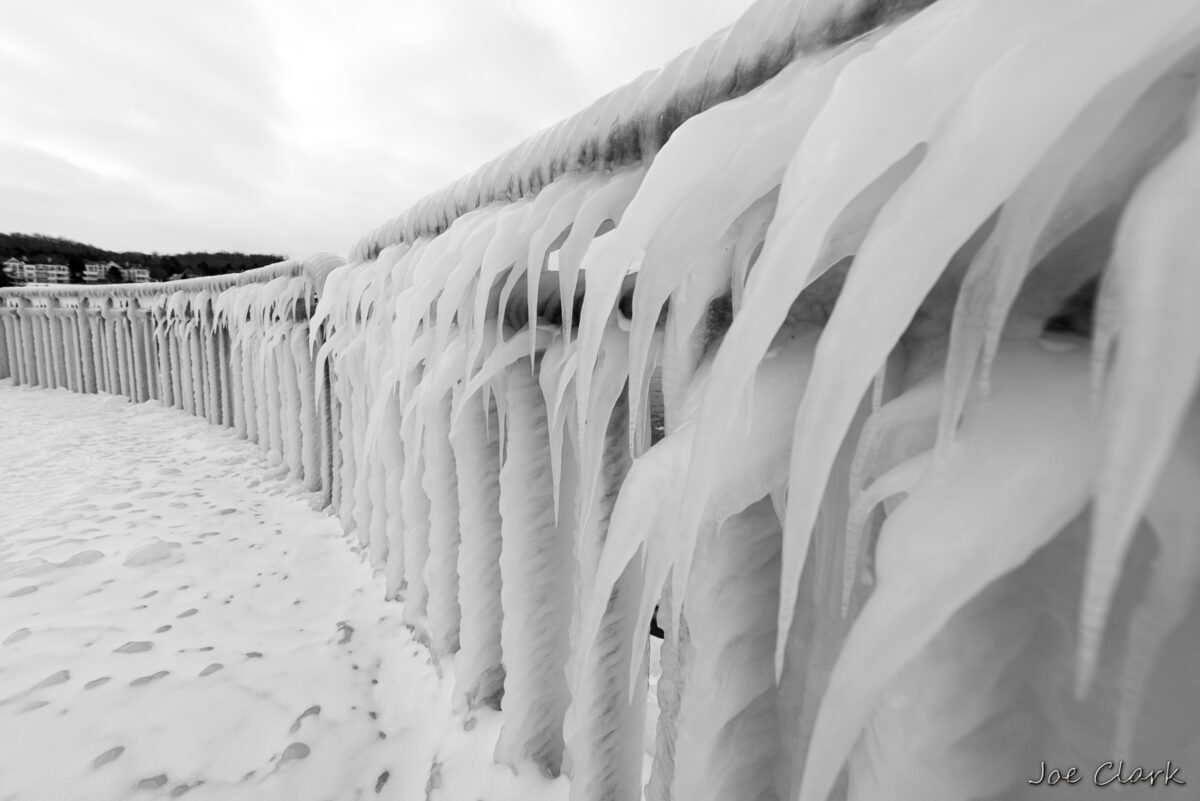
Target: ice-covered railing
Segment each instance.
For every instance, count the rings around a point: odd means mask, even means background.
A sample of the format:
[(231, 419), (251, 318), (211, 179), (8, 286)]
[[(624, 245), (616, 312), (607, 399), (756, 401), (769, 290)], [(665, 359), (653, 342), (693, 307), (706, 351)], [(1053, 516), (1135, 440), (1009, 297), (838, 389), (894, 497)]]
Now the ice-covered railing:
[(13, 383), (124, 395), (136, 402), (156, 399), (218, 424), (232, 427), (286, 461), (293, 475), (320, 490), (319, 453), (329, 453), (328, 433), (316, 427), (315, 390), (307, 317), (327, 273), (344, 262), (331, 254), (319, 254), (304, 260), (290, 260), (244, 273), (159, 283), (104, 285), (69, 285), (0, 289), (0, 377), (11, 377)]
[[(1200, 110), (1200, 7), (1192, 0), (941, 0), (936, 3), (758, 3), (738, 25), (686, 56), (521, 147), (365, 237), (345, 266), (329, 271), (310, 316), (294, 296), (256, 285), (222, 291), (189, 320), (223, 330), (244, 401), (230, 416), (319, 488), (455, 683), (458, 707), (504, 710), (497, 761), (569, 775), (572, 799), (634, 799), (641, 793), (650, 616), (664, 627), (648, 799), (926, 799), (1092, 797), (1117, 771), (1200, 764), (1194, 678), (1200, 663), (1200, 401)], [(1079, 769), (1080, 785), (1032, 786), (1043, 766)], [(174, 333), (181, 363), (205, 359), (205, 339)], [(1158, 777), (1154, 797), (1192, 797)]]

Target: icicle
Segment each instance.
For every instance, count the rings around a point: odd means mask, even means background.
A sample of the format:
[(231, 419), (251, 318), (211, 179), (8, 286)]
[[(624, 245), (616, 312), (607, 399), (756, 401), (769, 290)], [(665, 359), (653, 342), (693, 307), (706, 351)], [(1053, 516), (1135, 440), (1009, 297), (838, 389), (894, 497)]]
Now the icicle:
[[(890, 465), (880, 465), (880, 453), (887, 438), (907, 427), (936, 420), (942, 388), (940, 377), (935, 374), (928, 379), (918, 383), (884, 405), (868, 418), (863, 428), (855, 450), (848, 481), (848, 494), (852, 499), (861, 492), (870, 479)], [(906, 452), (900, 458), (911, 456), (913, 452)]]
[[(483, 364), (473, 376), (464, 391), (464, 397), (472, 397), (484, 386), (525, 355), (521, 343), (517, 343), (513, 337), (492, 349)], [(552, 342), (554, 333), (546, 328), (536, 327), (531, 336), (535, 344), (536, 350), (543, 350)]]
[[(687, 386), (702, 356), (710, 332), (700, 326), (710, 314), (711, 303), (728, 292), (731, 279), (731, 254), (735, 246), (737, 232), (731, 231), (713, 247), (711, 254), (693, 264), (684, 282), (671, 293), (671, 305), (662, 346), (662, 389), (665, 415), (668, 425), (675, 425), (680, 418)], [(631, 396), (647, 399), (652, 368), (649, 362), (650, 348), (645, 351), (648, 364), (633, 368), (631, 376), (641, 382), (637, 388), (631, 387)], [(642, 417), (646, 416), (644, 403), (636, 406)], [(635, 306), (639, 301), (635, 293)]]
[(473, 297), (471, 289), (477, 281), (484, 254), (494, 234), (500, 215), (495, 213), (475, 217), (476, 222), (463, 244), (457, 265), (447, 277), (443, 288), (437, 300), (433, 352), (441, 353), (449, 338), (452, 327), (457, 322), (459, 332), (467, 330), (470, 302)]
[(564, 439), (566, 432), (567, 417), (564, 413), (564, 402), (571, 393), (571, 384), (573, 360), (563, 338), (557, 338), (545, 350), (538, 371), (538, 380), (548, 412), (549, 452), (553, 493), (555, 520), (557, 525), (560, 520), (560, 500), (562, 480), (562, 466)]
[[(1115, 14), (1101, 14), (1089, 3), (1087, 26), (1070, 19), (1057, 33), (1062, 46), (1030, 49), (1019, 58), (1002, 59), (977, 80), (913, 176), (885, 206), (854, 263), (826, 329), (811, 380), (795, 421), (793, 454), (789, 485), (789, 515), (785, 524), (784, 569), (777, 671), (782, 667), (783, 650), (816, 509), (834, 457), (866, 386), (959, 246), (1016, 187), (1028, 166), (1037, 162), (1096, 91), (1136, 63), (1142, 53), (1157, 46), (1193, 5), (1181, 2), (1132, 26)], [(766, 281), (779, 278), (771, 239), (748, 287), (748, 296), (763, 294)], [(743, 385), (715, 367), (711, 386), (732, 390)], [(1072, 79), (1048, 86), (1037, 77), (1064, 69), (1070, 64)], [(769, 325), (775, 311), (759, 316), (760, 304), (748, 300), (742, 318), (753, 308), (757, 325)], [(820, 196), (821, 181), (806, 185), (811, 197)], [(1037, 125), (1004, 125), (1012, 119), (1037, 120)], [(999, 95), (1014, 100), (1002, 108), (993, 99)], [(988, 41), (1004, 41), (1000, 30), (992, 30)], [(732, 328), (721, 351), (732, 348)], [(803, 251), (789, 253), (789, 260), (803, 259)], [(930, 236), (912, 237), (913, 230), (925, 230)], [(755, 343), (737, 342), (755, 353)], [(1113, 48), (1119, 46), (1122, 56), (1113, 59)], [(703, 471), (694, 484), (705, 486)], [(906, 119), (921, 119), (909, 109)], [(1049, 24), (1040, 13), (1039, 26)]]
[(616, 173), (605, 183), (588, 195), (578, 210), (569, 232), (561, 247), (558, 265), (560, 292), (562, 303), (562, 327), (565, 340), (569, 343), (574, 320), (574, 299), (576, 295), (576, 287), (584, 255), (605, 223), (619, 224), (624, 211), (638, 189), (645, 174), (644, 168), (634, 168)]
[(927, 451), (902, 463), (874, 481), (867, 490), (854, 498), (847, 527), (843, 569), (841, 611), (843, 617), (848, 614), (851, 595), (859, 568), (859, 557), (863, 532), (871, 513), (875, 507), (890, 497), (908, 492), (915, 483), (919, 481), (929, 467), (931, 456)]
[(1108, 269), (1101, 275), (1095, 304), (1092, 343), (1092, 358), (1091, 385), (1093, 405), (1098, 408), (1102, 402), (1103, 390), (1107, 375), (1120, 320), (1120, 300), (1122, 293), (1118, 286), (1120, 279), (1120, 270)]
[[(528, 202), (520, 202), (501, 210), (494, 237), (489, 242), (479, 269), (471, 315), (473, 328), (469, 344), (468, 365), (477, 364), (484, 343), (483, 330), (486, 321), (493, 318), (489, 313), (489, 303), (495, 283), (506, 269), (513, 265), (519, 255), (520, 243), (515, 235), (528, 224), (531, 207)], [(502, 309), (498, 317), (503, 318)]]
[[(674, 565), (672, 597), (678, 602), (683, 598), (694, 563), (694, 550), (704, 531), (715, 531), (724, 520), (775, 490), (783, 481), (789, 441), (785, 434), (807, 377), (818, 333), (813, 328), (802, 329), (787, 334), (772, 357), (763, 363), (757, 375), (754, 408), (740, 408), (737, 420), (748, 416), (752, 425), (734, 427), (737, 433), (722, 456), (714, 491), (703, 502), (700, 525), (693, 529), (680, 529), (671, 524), (680, 511), (684, 472), (693, 451), (694, 428), (687, 424), (667, 436), (634, 462), (615, 505), (580, 636), (584, 648), (591, 644), (615, 582), (640, 549), (644, 553), (645, 576), (633, 637), (648, 629), (654, 606)], [(694, 382), (692, 404), (702, 395), (707, 374), (703, 367)], [(677, 537), (664, 536), (664, 532), (677, 533)], [(668, 613), (677, 617), (679, 607)]]
[[(800, 793), (800, 801), (824, 801), (881, 692), (894, 675), (933, 638), (951, 616), (995, 578), (1016, 567), (1078, 515), (1088, 499), (1097, 421), (1088, 411), (1086, 355), (1079, 349), (1051, 349), (1038, 342), (1014, 341), (1003, 347), (995, 368), (993, 394), (988, 403), (969, 413), (945, 462), (936, 462), (884, 524), (876, 554), (877, 587), (854, 624), (836, 663), (815, 724)], [(977, 453), (988, 453), (988, 459), (968, 458)]]
[(1200, 575), (1200, 538), (1195, 537), (1200, 528), (1200, 508), (1195, 501), (1196, 488), (1200, 486), (1200, 401), (1200, 396), (1194, 400), (1146, 510), (1146, 516), (1154, 531), (1161, 548), (1146, 586), (1146, 597), (1141, 600), (1130, 621), (1121, 680), (1121, 694), (1115, 741), (1116, 753), (1133, 753), (1137, 719), (1152, 670), (1172, 631), (1185, 620), (1194, 600)]
[(775, 188), (757, 200), (743, 215), (744, 220), (738, 231), (738, 235), (733, 249), (731, 279), (731, 300), (733, 313), (736, 315), (741, 308), (745, 286), (751, 268), (761, 251), (769, 225), (775, 213), (780, 192)]
[(579, 496), (583, 513), (580, 525), (587, 526), (594, 505), (602, 471), (601, 466), (603, 457), (609, 448), (608, 431), (613, 411), (622, 395), (626, 395), (627, 380), (629, 376), (628, 349), (628, 336), (614, 326), (610, 326), (602, 343), (597, 369), (591, 380), (596, 390), (591, 399), (591, 407), (587, 411), (587, 428), (581, 429), (577, 447), (579, 466)]
[(1200, 357), (1194, 345), (1200, 338), (1200, 318), (1194, 312), (1194, 299), (1200, 296), (1200, 272), (1189, 266), (1188, 255), (1200, 249), (1194, 218), (1200, 210), (1200, 135), (1194, 132), (1141, 184), (1121, 223), (1111, 268), (1120, 271), (1120, 342), (1106, 397), (1106, 422), (1082, 609), (1076, 693), (1082, 698), (1092, 680), (1110, 603), (1127, 549), (1200, 381)]
[[(983, 353), (982, 375), (986, 381), (1003, 326), (1026, 275), (1036, 263), (1088, 219), (1089, 212), (1098, 212), (1128, 192), (1133, 182), (1160, 154), (1164, 133), (1178, 128), (1181, 92), (1195, 93), (1193, 81), (1169, 81), (1142, 95), (1186, 49), (1177, 45), (1150, 59), (1148, 63), (1110, 85), (1085, 110), (1003, 206), (996, 227), (968, 269), (955, 312), (948, 366), (947, 398), (939, 428), (939, 442), (946, 443), (962, 411), (978, 354)], [(1087, 168), (1098, 176), (1078, 175)]]
[[(954, 615), (938, 635), (888, 684), (881, 701), (874, 706), (865, 732), (850, 758), (848, 801), (862, 801), (882, 797), (913, 799), (1018, 798), (1036, 797), (1037, 788), (1030, 789), (1024, 775), (1037, 746), (1038, 730), (1022, 705), (1024, 687), (1010, 677), (1028, 664), (1037, 631), (1020, 588), (1002, 583), (988, 588)], [(929, 770), (934, 764), (944, 766), (944, 770)], [(1045, 752), (1047, 763), (1055, 758)]]
[[(643, 417), (651, 336), (666, 298), (700, 258), (711, 259), (721, 251), (717, 243), (738, 216), (778, 185), (788, 160), (821, 107), (842, 67), (868, 45), (860, 43), (796, 63), (784, 70), (775, 80), (742, 98), (719, 105), (681, 125), (658, 155), (614, 236), (611, 259), (616, 267), (637, 263), (642, 252), (647, 268), (637, 283), (631, 339), (632, 418)], [(593, 304), (588, 302), (597, 290), (590, 280), (580, 332), (580, 362), (582, 375), (590, 375), (596, 356), (596, 342), (603, 320), (616, 301), (608, 284), (602, 286)], [(586, 406), (589, 392), (586, 382), (580, 387), (580, 403)], [(723, 164), (716, 174), (699, 164)], [(746, 142), (746, 129), (755, 130), (753, 144)]]
[[(797, 294), (810, 279), (808, 275), (842, 211), (898, 162), (903, 162), (935, 130), (947, 111), (945, 107), (1020, 31), (1050, 23), (1036, 3), (1005, 4), (1003, 20), (990, 17), (987, 10), (955, 16), (938, 5), (876, 42), (870, 50), (845, 51), (848, 63), (832, 60), (814, 74), (833, 89), (826, 104), (825, 94), (815, 91), (816, 104), (808, 115), (817, 115), (785, 174), (778, 208), (762, 253), (748, 282), (744, 303), (718, 354), (714, 381), (698, 422), (703, 450), (692, 464), (687, 497), (705, 497), (713, 460), (721, 447), (720, 439), (706, 433), (724, 426), (744, 394), (743, 389)], [(790, 593), (795, 579), (789, 572), (784, 581), (784, 593)], [(953, 71), (936, 68), (945, 58), (957, 65)], [(846, 136), (870, 138), (870, 143), (846, 140)], [(881, 126), (889, 131), (881, 137)]]
[[(525, 270), (527, 285), (527, 304), (529, 309), (536, 309), (541, 274), (548, 260), (550, 251), (564, 241), (580, 206), (597, 188), (597, 179), (590, 176), (568, 175), (552, 183), (541, 192), (535, 200), (534, 216), (544, 220), (531, 237)], [(534, 326), (530, 325), (529, 354), (531, 361), (538, 346), (532, 338)], [(531, 323), (535, 316), (531, 310), (530, 317)]]

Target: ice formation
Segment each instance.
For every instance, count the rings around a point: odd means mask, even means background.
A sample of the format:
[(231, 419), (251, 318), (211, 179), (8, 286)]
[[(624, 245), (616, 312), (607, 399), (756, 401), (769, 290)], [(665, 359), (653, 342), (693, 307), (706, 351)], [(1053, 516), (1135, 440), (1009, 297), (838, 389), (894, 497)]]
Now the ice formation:
[(344, 264), (328, 255), (227, 279), (146, 286), (4, 290), (0, 370), (18, 382), (157, 399), (236, 430), (325, 497), (348, 537), (386, 577), (388, 594), (455, 678), (460, 709), (499, 705), (505, 720), (495, 758), (509, 766), (571, 776), (573, 800), (634, 798), (640, 793), (649, 624), (654, 608), (665, 631), (648, 799), (1026, 798), (1040, 761), (1097, 766), (1117, 753), (1132, 765), (1200, 755), (1195, 700), (1170, 697), (1200, 659), (1198, 441), (1200, 136), (1200, 9), (1194, 1), (962, 0), (869, 2), (760, 0), (733, 26), (366, 234)]

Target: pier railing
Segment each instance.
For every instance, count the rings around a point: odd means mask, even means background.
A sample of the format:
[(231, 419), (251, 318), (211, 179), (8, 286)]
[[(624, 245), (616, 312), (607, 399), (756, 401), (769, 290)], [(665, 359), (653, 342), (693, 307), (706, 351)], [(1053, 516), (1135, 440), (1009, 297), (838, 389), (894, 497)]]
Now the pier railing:
[[(18, 383), (157, 400), (237, 430), (324, 498), (454, 680), (459, 708), (498, 707), (506, 713), (496, 760), (571, 778), (572, 799), (636, 799), (642, 793), (646, 714), (657, 715), (648, 799), (1023, 798), (1041, 765), (1200, 756), (1195, 701), (1169, 697), (1175, 677), (1194, 675), (1199, 650), (1195, 588), (1200, 572), (1200, 402), (1197, 87), (1200, 10), (1189, 0), (1154, 5), (955, 0), (937, 2), (761, 2), (734, 26), (366, 234), (345, 262), (326, 254), (232, 277), (162, 284), (0, 290), (0, 373)], [(660, 652), (647, 644), (654, 610), (665, 635)]]

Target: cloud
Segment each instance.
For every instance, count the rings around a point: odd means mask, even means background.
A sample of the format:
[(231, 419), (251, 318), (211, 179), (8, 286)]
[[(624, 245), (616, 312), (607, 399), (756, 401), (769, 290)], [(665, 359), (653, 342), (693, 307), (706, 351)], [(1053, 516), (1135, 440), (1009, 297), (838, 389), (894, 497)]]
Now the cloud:
[(335, 4), (319, 0), (208, 0), (203, 3), (165, 3), (160, 0), (13, 0), (0, 9), (0, 73), (21, 78), (0, 83), (0, 221), (5, 229), (72, 237), (113, 249), (177, 251), (233, 249), (301, 255), (322, 248), (344, 253), (358, 236), (427, 194), (730, 23), (750, 0), (611, 0), (602, 7), (550, 0), (368, 0)]

